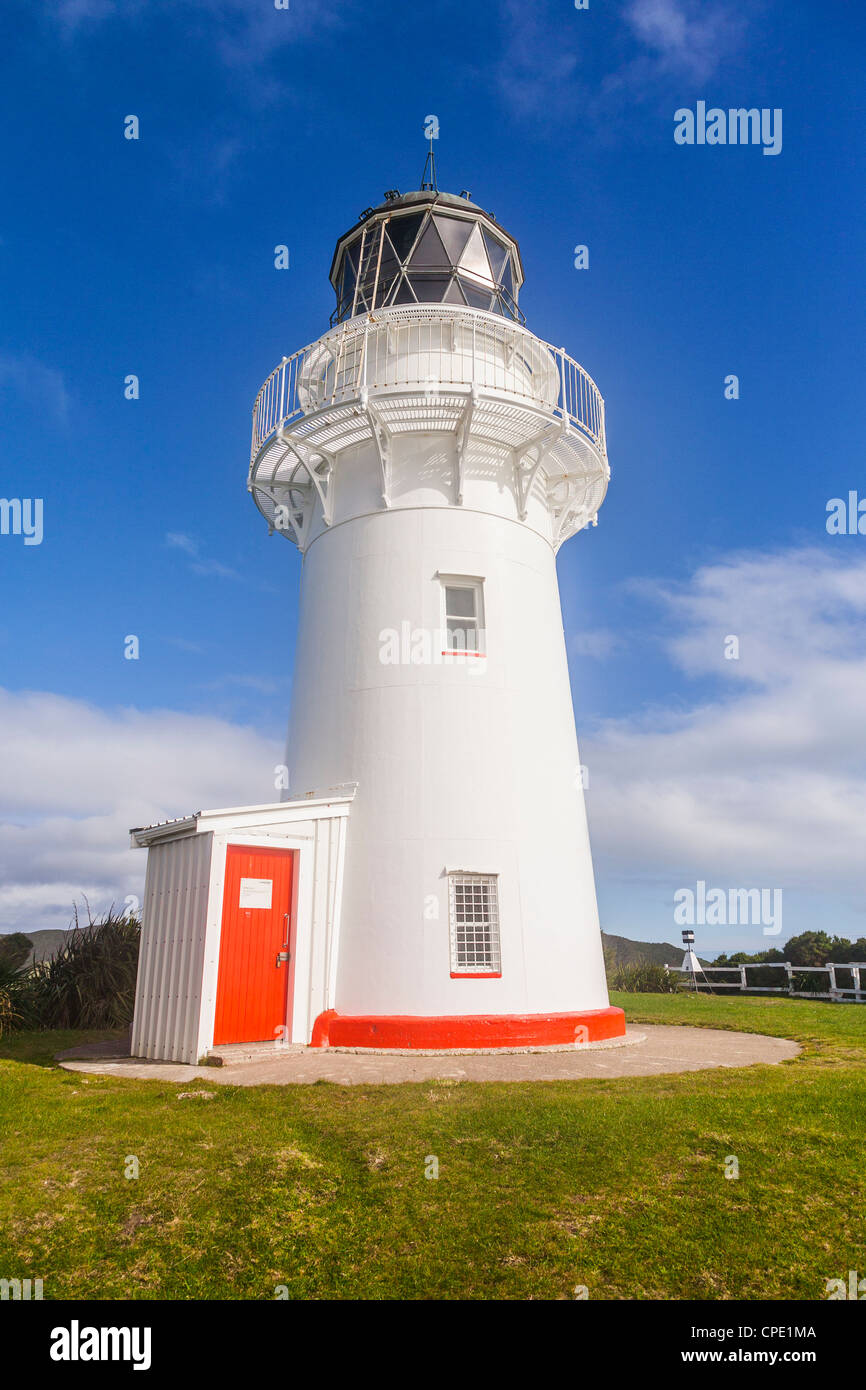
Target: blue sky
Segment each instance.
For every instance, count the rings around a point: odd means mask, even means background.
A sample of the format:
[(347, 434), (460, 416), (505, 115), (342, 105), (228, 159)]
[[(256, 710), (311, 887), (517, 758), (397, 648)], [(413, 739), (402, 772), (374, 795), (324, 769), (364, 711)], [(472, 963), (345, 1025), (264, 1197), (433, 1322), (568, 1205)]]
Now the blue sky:
[[(866, 536), (828, 536), (827, 499), (865, 489), (864, 452), (864, 17), (856, 6), (668, 0), (546, 0), (424, 5), (293, 0), (285, 12), (262, 0), (24, 0), (9, 5), (0, 99), (4, 131), (0, 215), (0, 403), (3, 497), (43, 497), (45, 538), (38, 547), (1, 535), (0, 930), (65, 924), (74, 894), (104, 903), (139, 889), (144, 859), (126, 850), (125, 827), (202, 806), (272, 799), (290, 692), (299, 560), (292, 546), (267, 534), (245, 490), (251, 401), (276, 361), (324, 332), (334, 300), (326, 276), (336, 238), (389, 187), (416, 188), (424, 161), (423, 119), (437, 115), (439, 186), (471, 193), (520, 240), (527, 277), (520, 304), (534, 333), (568, 350), (593, 375), (606, 399), (612, 482), (598, 525), (560, 551), (560, 581), (604, 925), (610, 932), (674, 940), (673, 892), (693, 884), (784, 889), (786, 935), (812, 927), (864, 935), (863, 879)], [(675, 144), (674, 110), (707, 105), (782, 108), (783, 149)], [(726, 950), (778, 945), (756, 926), (704, 928), (698, 944)], [(139, 636), (141, 660), (123, 660), (123, 638)], [(740, 660), (723, 659), (725, 635), (740, 636)], [(123, 399), (126, 374), (140, 376), (140, 400)], [(289, 245), (291, 269), (274, 269), (275, 244)], [(124, 116), (140, 118), (140, 140), (123, 139)], [(573, 268), (575, 245), (589, 246), (589, 270)], [(740, 399), (724, 399), (727, 374), (739, 376)]]

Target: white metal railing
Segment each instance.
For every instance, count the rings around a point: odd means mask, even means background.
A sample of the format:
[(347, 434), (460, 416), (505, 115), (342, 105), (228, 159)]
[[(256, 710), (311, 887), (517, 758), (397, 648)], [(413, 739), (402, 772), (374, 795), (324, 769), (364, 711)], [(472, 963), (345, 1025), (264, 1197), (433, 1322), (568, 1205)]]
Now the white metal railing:
[[(844, 963), (828, 963), (823, 966), (801, 966), (786, 962), (752, 962), (733, 966), (723, 967), (709, 965), (701, 968), (700, 974), (704, 976), (705, 985), (698, 984), (698, 988), (736, 989), (757, 992), (777, 992), (802, 997), (841, 999), (851, 995), (853, 1002), (861, 1003), (866, 1002), (866, 982), (861, 986), (860, 971), (866, 969), (866, 962)], [(787, 984), (780, 986), (762, 986), (748, 983), (746, 971), (762, 969), (781, 969), (787, 972)], [(794, 977), (798, 974), (823, 973), (828, 975), (829, 990), (822, 992), (793, 989)], [(733, 973), (739, 976), (736, 982), (729, 983), (709, 979), (709, 974)], [(852, 979), (852, 987), (842, 987), (837, 984), (836, 971), (850, 972)], [(689, 967), (665, 965), (665, 970), (691, 976), (692, 972)]]
[(594, 382), (575, 360), (510, 321), (491, 314), (450, 307), (426, 305), (391, 309), (346, 322), (314, 343), (283, 359), (263, 384), (253, 407), (251, 464), (276, 431), (321, 409), (358, 399), (364, 393), (410, 390), (432, 391), (448, 387), (475, 388), (511, 394), (546, 408), (589, 439), (606, 459), (604, 402)]

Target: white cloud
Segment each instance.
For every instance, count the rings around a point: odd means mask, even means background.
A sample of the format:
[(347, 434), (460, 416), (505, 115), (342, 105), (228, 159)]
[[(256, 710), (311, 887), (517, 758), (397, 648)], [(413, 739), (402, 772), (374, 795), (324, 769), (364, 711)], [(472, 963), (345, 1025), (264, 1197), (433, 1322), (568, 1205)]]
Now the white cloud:
[(311, 5), (301, 0), (293, 0), (289, 8), (277, 10), (271, 0), (51, 0), (50, 4), (43, 0), (45, 19), (58, 24), (65, 39), (74, 39), (103, 23), (138, 22), (157, 16), (182, 16), (188, 30), (197, 22), (202, 36), (214, 44), (223, 62), (231, 68), (255, 68), (274, 53), (307, 38), (320, 37), (345, 21), (356, 7), (353, 0), (320, 0)]
[(45, 365), (28, 353), (18, 355), (0, 354), (0, 388), (9, 385), (19, 401), (40, 414), (47, 412), (54, 421), (63, 426), (67, 424), (71, 400), (62, 371)]
[(620, 635), (608, 629), (582, 629), (574, 634), (570, 640), (570, 649), (574, 655), (588, 657), (594, 659), (603, 659), (623, 647), (623, 640)]
[(497, 69), (497, 78), (503, 97), (516, 113), (541, 117), (550, 110), (551, 99), (561, 98), (567, 91), (575, 100), (581, 91), (577, 79), (578, 63), (574, 30), (564, 26), (580, 23), (581, 17), (574, 11), (568, 14), (550, 12), (548, 0), (535, 0), (531, 5), (522, 0), (501, 0), (502, 23), (498, 27), (504, 35), (503, 49)]
[(728, 5), (708, 3), (704, 0), (631, 0), (624, 12), (627, 23), (636, 39), (651, 56), (661, 71), (684, 75), (700, 81), (708, 79), (718, 67), (739, 45), (743, 30), (743, 18)]
[(166, 711), (142, 712), (131, 709), (110, 712), (53, 694), (0, 692), (0, 760), (4, 773), (0, 799), (0, 931), (66, 926), (74, 899), (85, 893), (94, 909), (121, 902), (128, 893), (142, 894), (145, 853), (128, 848), (128, 828), (207, 808), (267, 802), (280, 799), (274, 787), (274, 767), (283, 762), (284, 748), (254, 730), (214, 718)]
[(267, 695), (276, 693), (280, 688), (277, 682), (268, 678), (236, 673), (231, 673), (202, 684), (201, 689), (216, 691), (234, 687)]
[(188, 557), (190, 562), (189, 567), (192, 572), (200, 576), (215, 576), (223, 578), (240, 579), (240, 575), (234, 570), (218, 561), (202, 556), (200, 542), (195, 538), (183, 533), (166, 533), (165, 543), (169, 548), (178, 549)]
[[(617, 10), (606, 6), (602, 42), (593, 24), (593, 11), (578, 11), (559, 0), (500, 0), (502, 50), (494, 71), (501, 95), (512, 110), (552, 127), (566, 115), (592, 122), (597, 135), (609, 137), (618, 116), (633, 113), (634, 103), (670, 95), (672, 83), (688, 85), (709, 80), (742, 48), (746, 33), (746, 15), (715, 0), (629, 0)], [(755, 4), (750, 11), (750, 22), (761, 7)]]
[[(859, 895), (862, 890), (866, 820), (866, 559), (855, 551), (793, 550), (778, 555), (739, 555), (700, 569), (686, 586), (643, 585), (644, 595), (659, 604), (671, 629), (665, 645), (685, 680), (676, 708), (657, 708), (639, 717), (604, 722), (583, 744), (582, 754), (590, 769), (590, 806), (594, 848), (601, 872), (616, 878), (682, 884), (702, 878), (736, 886), (758, 885)], [(689, 702), (688, 677), (719, 676), (721, 694)], [(724, 659), (725, 637), (739, 637), (740, 660)]]

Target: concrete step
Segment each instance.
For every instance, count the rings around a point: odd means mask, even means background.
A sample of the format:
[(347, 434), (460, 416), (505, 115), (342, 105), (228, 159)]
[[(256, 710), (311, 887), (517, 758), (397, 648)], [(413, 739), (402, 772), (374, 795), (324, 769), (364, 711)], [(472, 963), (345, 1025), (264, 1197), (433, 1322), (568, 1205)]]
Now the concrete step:
[(277, 1058), (294, 1054), (302, 1054), (308, 1050), (304, 1044), (282, 1044), (275, 1042), (263, 1041), (254, 1043), (245, 1043), (215, 1046), (208, 1051), (206, 1064), (215, 1066), (233, 1064), (249, 1061), (258, 1061), (268, 1058)]

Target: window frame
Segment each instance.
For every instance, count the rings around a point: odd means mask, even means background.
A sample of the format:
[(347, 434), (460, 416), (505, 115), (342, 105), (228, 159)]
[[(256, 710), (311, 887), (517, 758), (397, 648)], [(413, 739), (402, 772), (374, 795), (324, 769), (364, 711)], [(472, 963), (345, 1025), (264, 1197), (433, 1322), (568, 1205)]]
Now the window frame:
[[(455, 657), (486, 658), (487, 654), (484, 578), (476, 576), (445, 574), (440, 573), (438, 577), (441, 589), (440, 609), (442, 648), (442, 656)], [(476, 647), (466, 647), (462, 649), (451, 645), (450, 641), (448, 603), (448, 589), (461, 589), (471, 591), (475, 596), (475, 614), (472, 620), (476, 633)], [(451, 621), (456, 625), (460, 622), (460, 615), (452, 615)]]
[[(469, 870), (447, 870), (448, 888), (449, 942), (450, 974), (452, 979), (502, 979), (501, 922), (499, 899), (499, 874)], [(485, 884), (487, 891), (487, 919), (458, 922), (457, 887), (465, 887), (470, 883)], [(477, 955), (477, 931), (479, 927), (489, 936), (489, 964), (485, 966), (474, 959), (461, 965), (459, 953)], [(472, 938), (471, 950), (467, 941), (467, 925)], [(460, 928), (465, 936), (462, 945), (459, 939)]]

